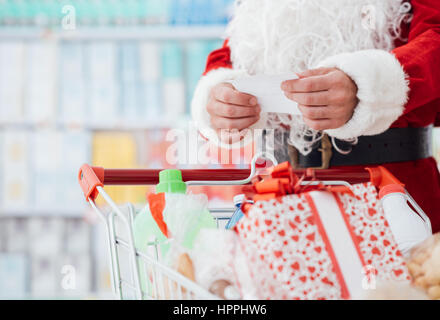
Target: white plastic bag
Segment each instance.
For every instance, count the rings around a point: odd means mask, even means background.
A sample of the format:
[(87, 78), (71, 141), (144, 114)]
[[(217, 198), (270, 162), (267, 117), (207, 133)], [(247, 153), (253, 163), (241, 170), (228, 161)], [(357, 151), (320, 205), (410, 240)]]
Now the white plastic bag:
[(194, 264), (196, 282), (206, 289), (222, 298), (229, 299), (256, 299), (256, 289), (251, 278), (247, 259), (242, 250), (240, 242), (235, 232), (229, 230), (213, 229), (206, 229), (201, 231), (196, 240), (194, 248), (190, 254)]

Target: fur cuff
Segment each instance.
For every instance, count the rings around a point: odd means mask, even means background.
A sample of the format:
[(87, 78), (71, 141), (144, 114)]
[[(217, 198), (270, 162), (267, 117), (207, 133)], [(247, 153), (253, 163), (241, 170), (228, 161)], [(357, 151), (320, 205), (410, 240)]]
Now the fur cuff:
[(357, 85), (359, 103), (355, 109), (352, 119), (348, 121), (345, 125), (337, 129), (326, 130), (325, 132), (331, 136), (340, 139), (349, 139), (365, 135), (377, 135), (387, 130), (403, 113), (408, 97), (409, 88), (405, 73), (399, 61), (389, 52), (382, 50), (364, 50), (351, 53), (344, 53), (330, 57), (321, 62), (318, 67), (335, 67), (343, 71), (352, 78)]
[[(191, 104), (191, 112), (193, 121), (201, 134), (210, 141), (223, 148), (227, 148), (228, 149), (241, 147), (249, 143), (251, 139), (246, 139), (233, 144), (228, 144), (221, 142), (215, 130), (211, 129), (210, 116), (206, 109), (210, 91), (217, 84), (230, 80), (234, 80), (246, 75), (246, 72), (242, 70), (236, 70), (225, 68), (220, 68), (211, 71), (200, 79), (199, 83), (197, 85)], [(249, 138), (249, 135), (245, 136)]]

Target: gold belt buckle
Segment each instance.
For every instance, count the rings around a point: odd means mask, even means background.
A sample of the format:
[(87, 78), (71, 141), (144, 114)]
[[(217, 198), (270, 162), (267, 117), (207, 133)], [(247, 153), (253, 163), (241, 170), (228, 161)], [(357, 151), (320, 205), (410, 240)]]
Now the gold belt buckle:
[[(311, 167), (311, 169), (327, 169), (330, 167), (330, 163), (332, 156), (332, 144), (328, 135), (324, 134), (321, 140), (321, 147), (317, 150), (321, 152), (321, 159), (322, 163), (320, 167)], [(299, 155), (298, 150), (294, 147), (290, 145), (289, 145), (288, 149), (289, 155), (293, 169), (301, 169), (299, 166)]]

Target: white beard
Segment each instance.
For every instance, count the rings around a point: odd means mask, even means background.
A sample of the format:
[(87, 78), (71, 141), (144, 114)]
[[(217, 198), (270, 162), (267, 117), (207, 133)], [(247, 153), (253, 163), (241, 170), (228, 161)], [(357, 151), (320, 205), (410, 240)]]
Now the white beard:
[[(402, 4), (402, 0), (241, 0), (237, 0), (233, 18), (228, 27), (226, 33), (231, 51), (231, 58), (234, 69), (244, 70), (248, 74), (276, 74), (290, 72), (300, 72), (314, 68), (324, 59), (337, 54), (369, 49), (380, 49), (388, 51), (394, 49), (394, 41), (400, 37), (402, 21), (409, 22), (411, 5), (407, 3)], [(308, 128), (300, 117), (290, 117), (278, 114), (268, 114), (266, 118), (261, 120), (266, 122), (265, 127), (278, 128), (281, 123), (291, 127), (288, 142), (304, 154), (310, 153), (312, 146), (321, 138), (322, 133)]]
[[(231, 57), (234, 68), (246, 70), (250, 74), (275, 74), (283, 72), (300, 72), (315, 67), (321, 61), (330, 56), (345, 52), (353, 52), (358, 50), (375, 49), (392, 50), (394, 46), (394, 40), (400, 36), (400, 24), (408, 15), (410, 8), (409, 3), (402, 4), (402, 0), (242, 0), (236, 3), (235, 12), (232, 20), (228, 26), (226, 33), (231, 51)], [(368, 10), (371, 20), (364, 17)]]

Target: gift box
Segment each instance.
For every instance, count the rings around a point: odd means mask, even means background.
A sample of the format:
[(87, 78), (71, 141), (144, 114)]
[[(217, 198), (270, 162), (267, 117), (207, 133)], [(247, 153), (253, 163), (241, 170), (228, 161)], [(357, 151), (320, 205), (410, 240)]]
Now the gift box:
[(272, 176), (261, 181), (254, 181), (253, 187), (255, 204), (243, 207), (246, 217), (240, 221), (236, 227), (242, 248), (252, 269), (253, 287), (242, 287), (242, 291), (253, 291), (259, 299), (359, 299), (369, 290), (374, 290), (377, 282), (386, 280), (406, 282), (411, 280), (405, 263), (382, 210), (375, 186), (371, 183), (332, 188), (317, 184), (304, 187), (288, 165), (284, 164), (274, 169)]

